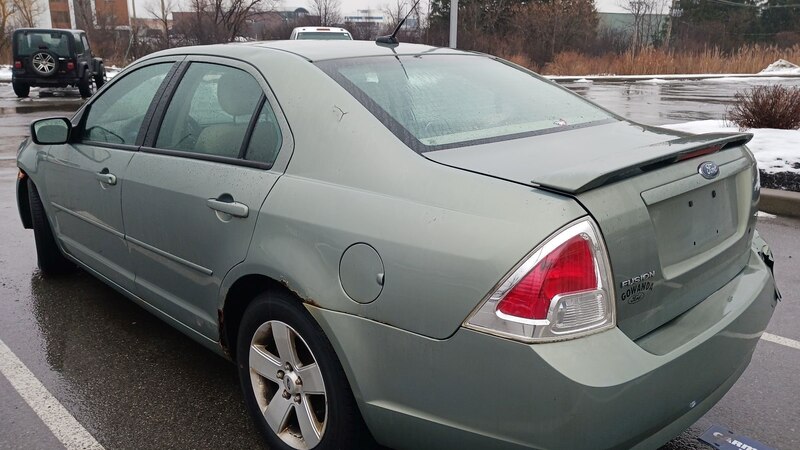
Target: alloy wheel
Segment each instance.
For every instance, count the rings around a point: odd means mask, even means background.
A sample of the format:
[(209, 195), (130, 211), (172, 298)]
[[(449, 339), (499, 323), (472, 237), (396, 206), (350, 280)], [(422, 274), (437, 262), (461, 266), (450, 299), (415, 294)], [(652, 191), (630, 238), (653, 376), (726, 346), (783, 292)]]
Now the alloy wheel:
[(39, 52), (34, 55), (32, 59), (32, 64), (35, 70), (40, 73), (44, 75), (50, 74), (55, 70), (56, 62), (52, 55), (43, 52)]
[(254, 334), (250, 344), (249, 363), (252, 388), (260, 410), (271, 430), (290, 447), (301, 450), (314, 448), (321, 440), (326, 428), (328, 403), (323, 376), (317, 361), (304, 339), (290, 325), (273, 319), (261, 325)]

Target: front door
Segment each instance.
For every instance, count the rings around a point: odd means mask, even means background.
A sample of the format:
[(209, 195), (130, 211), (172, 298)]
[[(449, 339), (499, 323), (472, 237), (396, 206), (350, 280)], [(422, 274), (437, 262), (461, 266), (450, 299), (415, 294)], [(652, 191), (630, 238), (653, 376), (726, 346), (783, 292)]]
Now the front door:
[(78, 135), (71, 144), (51, 147), (44, 168), (48, 187), (47, 196), (54, 209), (57, 233), (66, 251), (106, 278), (129, 291), (133, 285), (133, 276), (125, 240), (121, 204), (121, 195), (128, 166), (135, 152), (143, 120), (155, 96), (174, 63), (165, 62), (146, 66), (127, 73), (111, 85), (90, 103), (83, 112), (79, 126), (75, 130)]
[(217, 306), (221, 283), (228, 270), (245, 259), (259, 210), (267, 195), (281, 173), (271, 167), (287, 135), (285, 125), (277, 121), (267, 87), (247, 64), (197, 57), (189, 63), (166, 108), (159, 127), (151, 129), (144, 146), (131, 161), (122, 198), (126, 232), (136, 273), (135, 293), (168, 315), (211, 339), (217, 339)]

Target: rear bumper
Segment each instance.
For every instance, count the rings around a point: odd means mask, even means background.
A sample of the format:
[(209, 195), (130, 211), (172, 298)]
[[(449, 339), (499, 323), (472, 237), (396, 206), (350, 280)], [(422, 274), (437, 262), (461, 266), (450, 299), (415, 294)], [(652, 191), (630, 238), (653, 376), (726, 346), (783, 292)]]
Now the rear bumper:
[(369, 428), (380, 443), (397, 448), (592, 448), (655, 448), (686, 429), (720, 399), (744, 371), (777, 303), (772, 274), (758, 254), (752, 251), (748, 266), (732, 281), (691, 310), (636, 342), (617, 329), (570, 341), (545, 344), (527, 345), (461, 328), (448, 340), (434, 340), (361, 318), (309, 307), (331, 340), (344, 367)]
[(38, 75), (29, 73), (26, 71), (16, 69), (12, 71), (12, 80), (15, 82), (20, 82), (32, 86), (38, 86), (45, 87), (49, 86), (56, 87), (63, 87), (69, 85), (76, 85), (81, 79), (73, 72), (67, 75), (57, 74), (50, 77), (42, 77)]

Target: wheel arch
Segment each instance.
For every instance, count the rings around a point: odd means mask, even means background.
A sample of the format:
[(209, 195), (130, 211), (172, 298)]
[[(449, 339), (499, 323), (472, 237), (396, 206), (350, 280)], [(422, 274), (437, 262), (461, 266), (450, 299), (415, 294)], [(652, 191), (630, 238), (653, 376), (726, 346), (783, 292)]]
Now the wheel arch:
[(256, 273), (250, 273), (238, 277), (230, 286), (224, 296), (222, 304), (218, 311), (219, 342), (224, 352), (231, 360), (236, 361), (236, 346), (240, 325), (245, 311), (250, 303), (262, 293), (270, 291), (280, 291), (286, 293), (300, 303), (306, 303), (296, 292), (292, 291), (287, 285), (265, 275)]
[(20, 169), (20, 174), (17, 178), (16, 183), (16, 197), (19, 214), (24, 228), (29, 229), (33, 228), (29, 199), (28, 182), (27, 184), (28, 177), (26, 173)]

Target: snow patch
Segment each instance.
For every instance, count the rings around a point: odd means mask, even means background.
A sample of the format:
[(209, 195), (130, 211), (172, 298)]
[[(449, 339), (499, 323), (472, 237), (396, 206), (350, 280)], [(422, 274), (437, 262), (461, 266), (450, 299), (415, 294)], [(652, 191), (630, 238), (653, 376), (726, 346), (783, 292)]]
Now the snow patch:
[(110, 79), (117, 75), (123, 69), (116, 66), (111, 66), (106, 68), (106, 79)]
[(772, 219), (777, 218), (777, 216), (772, 214), (761, 211), (758, 211), (757, 213), (757, 217), (762, 218), (767, 218)]
[(593, 83), (593, 80), (592, 80), (585, 78), (580, 78), (582, 79), (575, 80), (574, 83)]
[(0, 82), (5, 83), (10, 83), (12, 80), (12, 73), (11, 66), (9, 65), (0, 65)]
[(671, 82), (663, 78), (651, 78), (651, 79), (636, 81), (640, 83), (655, 84), (667, 84)]
[(762, 74), (793, 74), (800, 75), (800, 66), (790, 62), (783, 59), (779, 59), (760, 72)]
[[(759, 169), (769, 173), (791, 172), (800, 175), (800, 130), (758, 129), (750, 129), (745, 131), (754, 134), (754, 138), (746, 145), (754, 154), (758, 162)], [(684, 123), (664, 125), (662, 127), (696, 134), (718, 132), (741, 132), (739, 128), (723, 120), (704, 120)]]
[[(12, 79), (12, 69), (10, 65), (0, 65), (0, 83), (11, 83)], [(117, 74), (123, 69), (115, 66), (111, 66), (106, 68), (106, 74), (108, 79), (110, 79), (117, 75)]]

